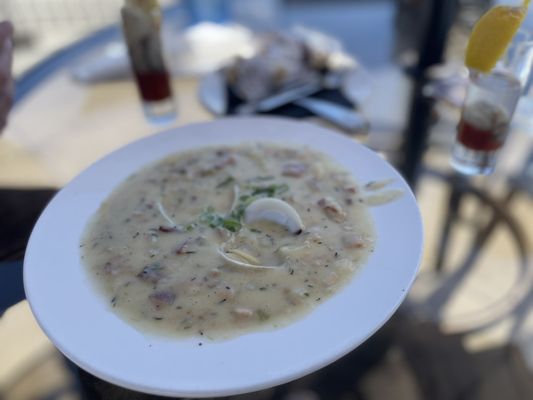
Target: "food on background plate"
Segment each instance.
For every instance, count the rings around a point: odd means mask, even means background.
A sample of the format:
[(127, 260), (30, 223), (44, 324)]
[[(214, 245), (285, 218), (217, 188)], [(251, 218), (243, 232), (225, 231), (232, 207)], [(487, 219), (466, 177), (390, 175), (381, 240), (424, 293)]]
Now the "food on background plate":
[(238, 57), (229, 65), (223, 69), (225, 80), (236, 95), (242, 100), (248, 102), (257, 101), (292, 86), (320, 80), (327, 72), (339, 72), (351, 70), (357, 67), (356, 61), (342, 50), (340, 43), (336, 40), (319, 32), (302, 27), (295, 27), (288, 33), (276, 32), (267, 33), (257, 37), (256, 50), (252, 55), (247, 57)]
[(342, 288), (365, 262), (375, 245), (375, 236), (364, 194), (367, 189), (379, 189), (390, 182), (367, 188), (360, 187), (348, 173), (322, 154), (308, 149), (287, 148), (264, 142), (233, 147), (208, 147), (177, 154), (144, 168), (130, 177), (117, 188), (102, 205), (87, 228), (81, 243), (82, 257), (90, 275), (113, 309), (124, 319), (140, 329), (167, 335), (224, 338), (250, 331), (284, 325), (303, 316)]
[(314, 71), (304, 62), (305, 52), (302, 44), (290, 37), (277, 33), (273, 33), (263, 36), (253, 57), (238, 57), (231, 65), (224, 69), (225, 79), (238, 97), (247, 101), (254, 101), (264, 98), (301, 78), (312, 77)]

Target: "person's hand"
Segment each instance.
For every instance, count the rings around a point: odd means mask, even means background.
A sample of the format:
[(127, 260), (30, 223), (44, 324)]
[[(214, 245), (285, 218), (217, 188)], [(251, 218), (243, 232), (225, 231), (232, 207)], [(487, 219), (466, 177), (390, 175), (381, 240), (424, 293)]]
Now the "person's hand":
[(7, 21), (0, 22), (0, 131), (5, 127), (13, 99), (13, 88), (14, 88), (11, 71), (13, 52), (13, 27), (11, 23)]

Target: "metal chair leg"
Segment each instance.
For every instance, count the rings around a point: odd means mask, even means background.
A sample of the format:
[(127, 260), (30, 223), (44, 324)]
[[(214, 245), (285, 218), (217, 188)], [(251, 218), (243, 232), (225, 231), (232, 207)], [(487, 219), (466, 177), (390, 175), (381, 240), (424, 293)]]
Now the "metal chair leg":
[(461, 203), (463, 196), (460, 183), (463, 178), (459, 177), (457, 174), (451, 177), (451, 187), (449, 195), (449, 205), (445, 217), (444, 225), (438, 247), (437, 251), (437, 255), (435, 263), (435, 268), (438, 273), (442, 272), (450, 238), (450, 235), (454, 225), (459, 215)]

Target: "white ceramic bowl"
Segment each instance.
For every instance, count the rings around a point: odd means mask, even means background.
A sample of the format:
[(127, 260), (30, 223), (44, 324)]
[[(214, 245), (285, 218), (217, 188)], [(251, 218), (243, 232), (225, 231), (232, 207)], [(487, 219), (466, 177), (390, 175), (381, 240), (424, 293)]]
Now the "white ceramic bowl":
[[(65, 355), (82, 368), (102, 379), (134, 390), (162, 395), (192, 397), (222, 396), (258, 390), (280, 384), (305, 375), (334, 361), (359, 345), (385, 323), (401, 303), (414, 279), (419, 265), (422, 245), (422, 228), (420, 215), (414, 197), (405, 182), (393, 168), (376, 154), (349, 138), (311, 124), (275, 118), (234, 118), (183, 127), (142, 139), (114, 152), (91, 166), (57, 194), (42, 214), (31, 235), (24, 262), (24, 281), (26, 293), (35, 317), (46, 334)], [(88, 220), (117, 185), (138, 169), (172, 153), (208, 145), (230, 145), (249, 141), (265, 141), (282, 144), (302, 144), (328, 154), (353, 174), (359, 182), (395, 177), (392, 187), (404, 189), (406, 194), (394, 201), (371, 209), (377, 235), (376, 248), (367, 263), (348, 285), (301, 320), (280, 329), (246, 334), (229, 340), (212, 342), (204, 339), (173, 339), (154, 336), (138, 331), (112, 312), (102, 296), (96, 291), (80, 259), (79, 242)]]

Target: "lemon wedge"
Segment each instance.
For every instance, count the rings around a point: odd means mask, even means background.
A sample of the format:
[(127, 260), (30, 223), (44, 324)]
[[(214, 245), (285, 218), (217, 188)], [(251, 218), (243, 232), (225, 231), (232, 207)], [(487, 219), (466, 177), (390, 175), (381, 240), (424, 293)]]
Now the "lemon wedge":
[(498, 6), (494, 7), (484, 14), (476, 24), (471, 34), (467, 47), (465, 61), (467, 67), (486, 73), (490, 72), (505, 52), (526, 16), (530, 0), (525, 0), (522, 5), (518, 7), (504, 6)]

